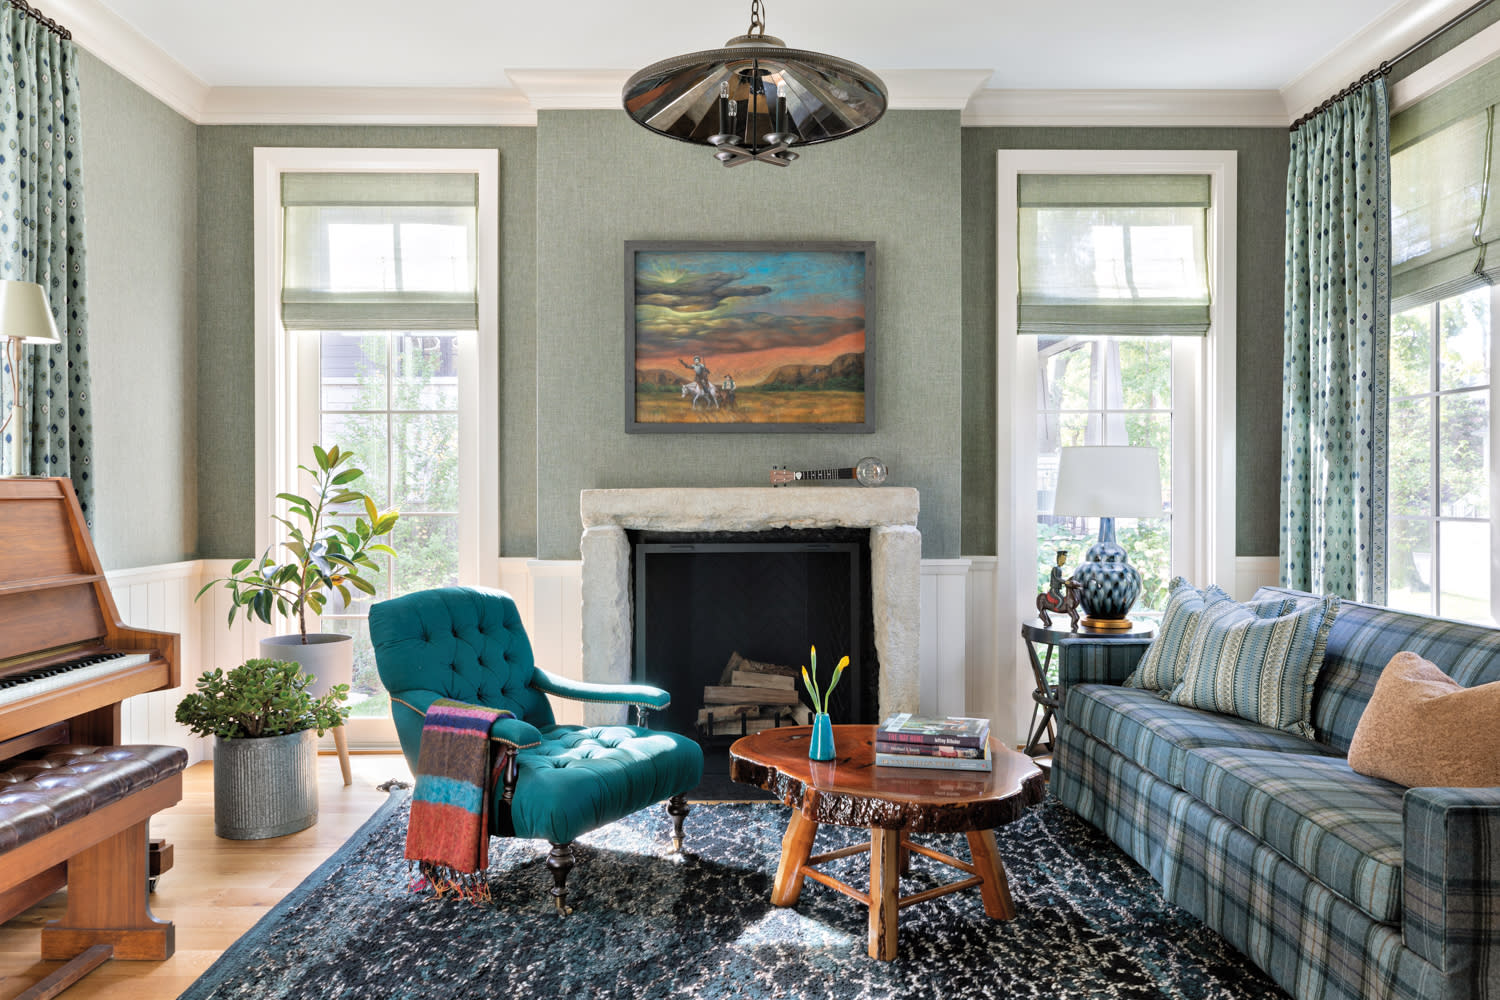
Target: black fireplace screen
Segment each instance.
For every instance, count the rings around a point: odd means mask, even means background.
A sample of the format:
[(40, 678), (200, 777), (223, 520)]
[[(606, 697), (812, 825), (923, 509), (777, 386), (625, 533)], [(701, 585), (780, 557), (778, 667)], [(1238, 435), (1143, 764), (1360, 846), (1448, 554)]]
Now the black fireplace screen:
[[(714, 709), (704, 698), (704, 687), (720, 686), (724, 669), (733, 654), (761, 663), (792, 666), (810, 665), (809, 646), (817, 645), (819, 682), (824, 688), (841, 656), (848, 655), (851, 662), (832, 697), (830, 711), (835, 722), (873, 722), (875, 672), (868, 607), (868, 547), (862, 543), (843, 541), (760, 541), (754, 542), (638, 542), (634, 547), (634, 679), (666, 688), (673, 702), (655, 725), (678, 732), (713, 736), (699, 727), (700, 709)], [(795, 689), (803, 705), (812, 703), (798, 675)]]

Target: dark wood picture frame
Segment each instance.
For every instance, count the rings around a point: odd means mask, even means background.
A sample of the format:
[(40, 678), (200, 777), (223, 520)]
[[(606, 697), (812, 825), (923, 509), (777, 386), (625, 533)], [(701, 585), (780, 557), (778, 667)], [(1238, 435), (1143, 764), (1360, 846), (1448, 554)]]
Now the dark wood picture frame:
[[(873, 241), (626, 241), (624, 257), (625, 430), (629, 433), (869, 433), (875, 431), (875, 245)], [(725, 390), (725, 376), (731, 376), (733, 388)]]

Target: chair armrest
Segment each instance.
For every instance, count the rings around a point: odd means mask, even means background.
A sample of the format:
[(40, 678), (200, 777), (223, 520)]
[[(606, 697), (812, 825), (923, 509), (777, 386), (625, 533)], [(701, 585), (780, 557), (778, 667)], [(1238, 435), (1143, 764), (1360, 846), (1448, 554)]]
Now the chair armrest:
[[(540, 732), (530, 723), (516, 717), (501, 717), (494, 722), (489, 731), (489, 739), (518, 749), (538, 745), (542, 739)], [(401, 708), (423, 718), (432, 702), (444, 696), (432, 691), (406, 691), (399, 697), (392, 695), (392, 713)]]
[(1403, 937), (1406, 945), (1453, 980), (1454, 996), (1500, 997), (1500, 875), (1500, 787), (1482, 788), (1411, 788), (1403, 798)]
[(1067, 689), (1075, 684), (1092, 683), (1119, 685), (1133, 672), (1151, 642), (1151, 638), (1098, 640), (1087, 637), (1061, 639), (1058, 644), (1058, 705), (1062, 705)]
[(601, 684), (560, 677), (538, 667), (535, 671), (530, 686), (548, 694), (583, 702), (634, 705), (643, 705), (654, 710), (665, 709), (670, 703), (670, 696), (666, 691), (650, 685), (630, 684)]

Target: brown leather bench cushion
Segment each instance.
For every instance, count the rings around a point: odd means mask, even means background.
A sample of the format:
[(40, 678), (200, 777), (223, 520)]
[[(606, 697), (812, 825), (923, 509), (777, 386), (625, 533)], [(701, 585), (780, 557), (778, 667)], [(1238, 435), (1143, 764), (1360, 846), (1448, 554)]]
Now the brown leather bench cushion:
[(8, 761), (0, 773), (0, 855), (92, 812), (185, 769), (188, 753), (180, 747), (151, 745), (107, 746), (70, 745), (43, 747), (24, 759)]

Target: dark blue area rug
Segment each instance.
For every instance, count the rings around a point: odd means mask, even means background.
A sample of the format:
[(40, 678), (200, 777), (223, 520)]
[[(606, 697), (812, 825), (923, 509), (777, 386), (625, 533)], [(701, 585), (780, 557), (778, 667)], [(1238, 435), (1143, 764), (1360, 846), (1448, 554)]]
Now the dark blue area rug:
[[(1162, 899), (1153, 880), (1098, 832), (1051, 798), (996, 834), (1020, 916), (1006, 923), (986, 918), (978, 890), (955, 893), (901, 910), (899, 959), (885, 964), (866, 957), (867, 911), (845, 896), (809, 880), (795, 909), (774, 908), (768, 899), (789, 811), (778, 804), (703, 804), (688, 817), (686, 854), (668, 855), (670, 823), (660, 808), (649, 809), (580, 839), (568, 889), (575, 913), (559, 919), (551, 905), (545, 842), (492, 840), (492, 908), (412, 893), (402, 859), (409, 795), (398, 791), (355, 836), (234, 945), (182, 996), (187, 1000), (328, 998), (466, 1000), (485, 997), (758, 998), (1179, 998), (1185, 1000), (1285, 998), (1282, 992), (1223, 940)], [(915, 855), (903, 894), (949, 881), (959, 873)], [(857, 854), (825, 868), (856, 887), (868, 884), (868, 857)], [(823, 827), (815, 853), (861, 840), (860, 831)], [(967, 858), (962, 836), (925, 838), (939, 849)]]

